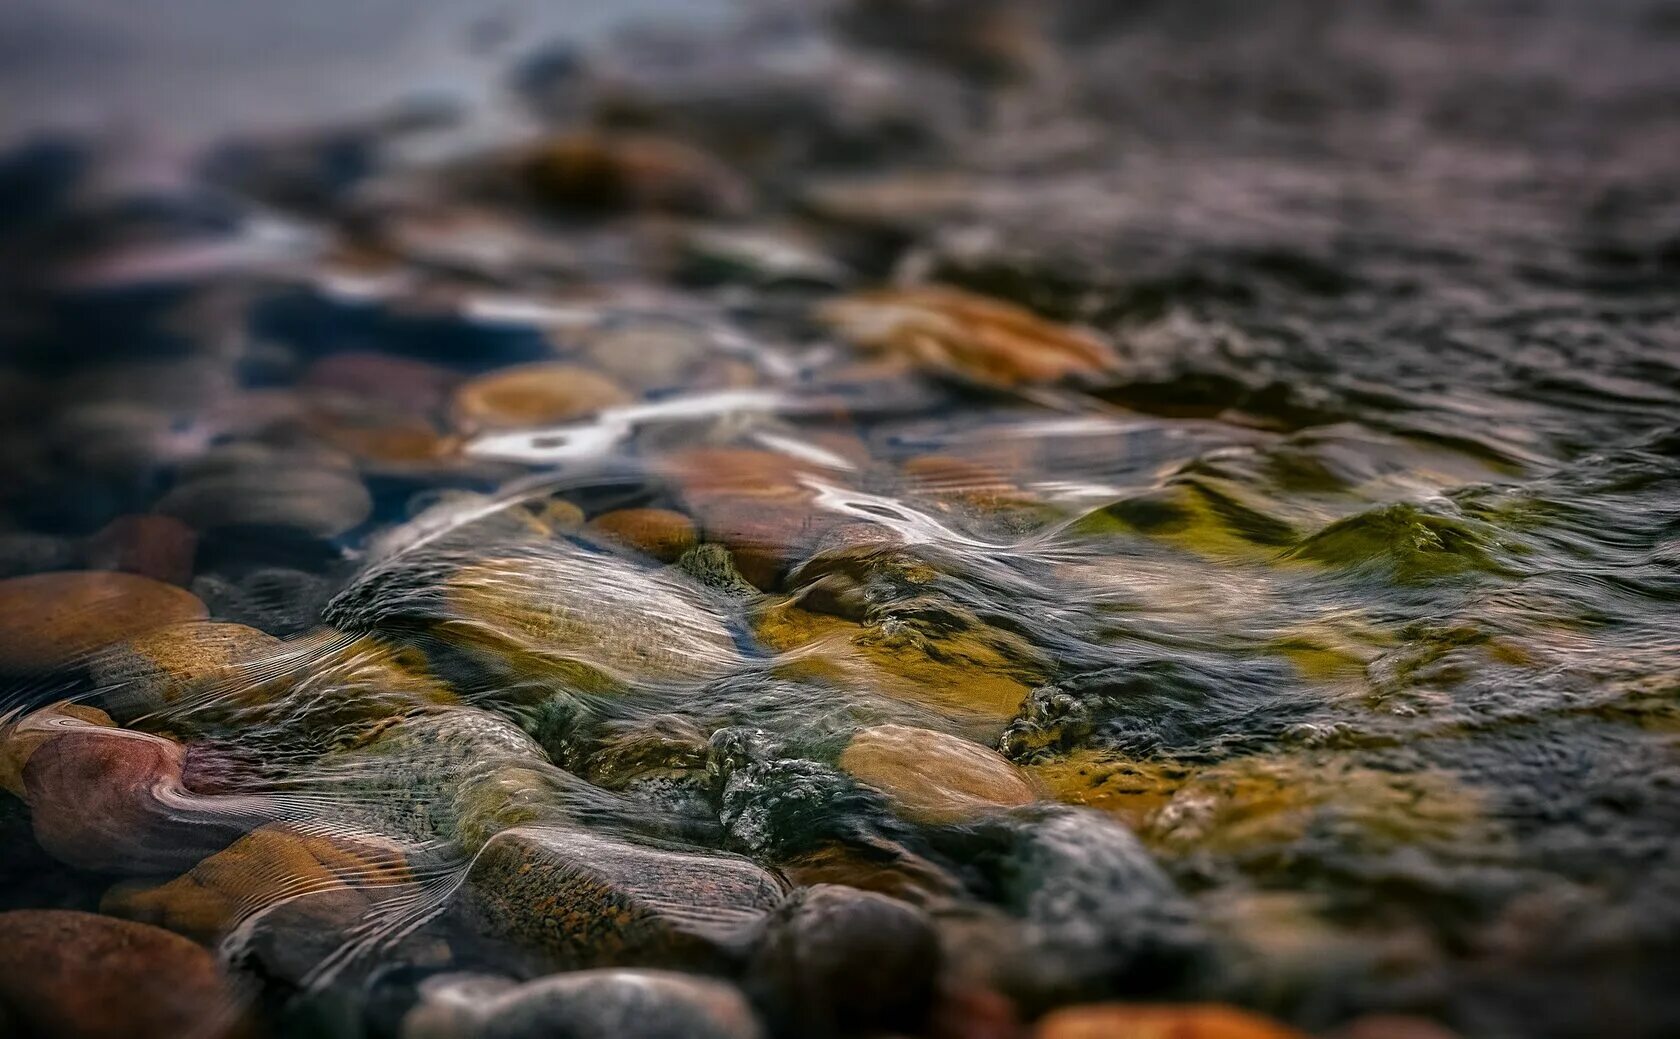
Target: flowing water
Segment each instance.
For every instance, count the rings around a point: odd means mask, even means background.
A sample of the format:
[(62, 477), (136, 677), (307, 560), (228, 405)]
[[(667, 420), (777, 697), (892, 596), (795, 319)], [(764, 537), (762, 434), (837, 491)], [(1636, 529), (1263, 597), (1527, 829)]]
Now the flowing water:
[[(716, 1020), (633, 1018), (623, 1034), (1019, 1034), (1048, 1009), (1100, 999), (1237, 1003), (1306, 1030), (1443, 1025), (1464, 1036), (1662, 1036), (1680, 1029), (1680, 211), (1680, 11), (1665, 3), (1058, 4), (940, 12), (941, 4), (759, 5), (740, 25), (540, 53), (509, 78), (526, 113), (516, 118), (421, 109), (306, 133), (248, 137), (183, 167), (77, 141), (38, 141), (0, 164), (5, 519), (0, 527), (1, 908), (72, 908), (164, 926), (213, 949), (228, 984), (193, 1013), (205, 1036), (237, 1017), (281, 1036), (537, 1035), (515, 982), (588, 967), (667, 967), (731, 980)], [(0, 981), (0, 1023), (50, 1021), (29, 984)]]

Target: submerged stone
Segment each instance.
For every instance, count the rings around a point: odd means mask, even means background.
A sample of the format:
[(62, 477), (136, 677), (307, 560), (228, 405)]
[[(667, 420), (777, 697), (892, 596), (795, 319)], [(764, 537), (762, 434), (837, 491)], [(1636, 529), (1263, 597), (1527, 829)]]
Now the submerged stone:
[(468, 431), (548, 426), (577, 419), (629, 401), (631, 397), (609, 377), (581, 366), (558, 362), (541, 362), (501, 369), (466, 382), (455, 390), (450, 410), (456, 426)]
[(1113, 1003), (1075, 1006), (1053, 1012), (1040, 1021), (1034, 1033), (1034, 1039), (1306, 1039), (1306, 1034), (1275, 1021), (1235, 1007), (1213, 1004), (1192, 1004), (1174, 1005)]
[(773, 912), (748, 970), (748, 986), (780, 1029), (794, 1035), (817, 1036), (886, 1029), (918, 1030), (932, 1002), (939, 968), (939, 944), (932, 922), (923, 911), (885, 896), (841, 886), (819, 885), (799, 890)]
[(198, 598), (183, 589), (138, 575), (103, 571), (65, 571), (0, 580), (0, 670), (28, 673), (78, 666), (95, 651), (157, 627), (206, 617), (206, 608)]
[(631, 964), (716, 969), (737, 960), (764, 914), (783, 899), (783, 886), (774, 876), (741, 857), (654, 848), (575, 828), (529, 826), (505, 831), (492, 838), (477, 856), (467, 878), (467, 914), (488, 933), (504, 939), (556, 970)]
[(444, 975), (422, 984), (422, 1002), (403, 1019), (401, 1039), (618, 1039), (632, 1035), (641, 1039), (762, 1039), (764, 1033), (749, 1003), (738, 989), (722, 981), (657, 970), (599, 969), (569, 972), (519, 984), (467, 975)]
[(51, 1036), (63, 1039), (177, 1039), (185, 1034), (216, 1039), (235, 1034), (243, 1008), (237, 996), (222, 978), (210, 953), (187, 939), (153, 926), (81, 912), (54, 910), (19, 910), (0, 914), (0, 1024), (12, 1023), (20, 1036)]
[(696, 536), (694, 525), (688, 517), (672, 510), (649, 508), (618, 509), (598, 516), (585, 525), (585, 533), (619, 544), (666, 562), (674, 562), (695, 545)]
[(988, 748), (932, 730), (885, 724), (857, 732), (838, 759), (841, 767), (856, 780), (885, 794), (908, 819), (931, 823), (959, 822), (990, 811), (1033, 803), (1039, 796), (1028, 779), (1009, 761)]
[(956, 289), (938, 286), (920, 287), (878, 290), (840, 298), (822, 306), (818, 316), (860, 349), (903, 358), (926, 370), (999, 387), (1049, 383), (1097, 375), (1119, 364), (1112, 347), (1094, 333), (1046, 320), (1017, 305)]

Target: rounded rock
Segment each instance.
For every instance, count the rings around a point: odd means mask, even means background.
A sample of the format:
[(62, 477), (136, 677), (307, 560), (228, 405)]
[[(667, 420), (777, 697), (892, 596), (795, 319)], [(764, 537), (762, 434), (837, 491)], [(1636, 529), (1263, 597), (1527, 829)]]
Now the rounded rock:
[(631, 397), (612, 379), (586, 368), (571, 364), (542, 362), (505, 368), (473, 379), (456, 389), (451, 409), (455, 423), (465, 430), (502, 429), (544, 426), (574, 420), (629, 401)]
[(0, 670), (30, 673), (48, 671), (78, 664), (95, 651), (167, 624), (203, 619), (208, 613), (201, 600), (184, 589), (142, 576), (117, 572), (91, 571), (63, 571), (0, 580)]
[(742, 993), (725, 982), (664, 971), (603, 969), (560, 974), (513, 986), (494, 978), (442, 976), (422, 986), (422, 1003), (403, 1020), (402, 1039), (614, 1039), (632, 1035), (642, 1039), (760, 1039), (764, 1033)]
[(1056, 1011), (1042, 1019), (1034, 1033), (1034, 1039), (1306, 1039), (1305, 1034), (1274, 1021), (1234, 1007), (1217, 1004), (1115, 1004), (1079, 1005)]
[(1038, 799), (1037, 791), (1021, 771), (995, 751), (937, 731), (898, 725), (882, 725), (857, 732), (840, 756), (839, 765), (857, 781), (886, 795), (908, 819), (930, 823), (954, 823), (974, 818), (989, 811), (1031, 804)]
[(210, 952), (186, 939), (156, 927), (82, 912), (49, 910), (20, 910), (0, 914), (0, 1022), (20, 1024), (23, 1034), (79, 1039), (175, 1039), (187, 1035), (213, 1037), (232, 1033), (240, 1008), (218, 972)]
[(601, 539), (623, 545), (665, 562), (674, 562), (696, 544), (695, 526), (688, 517), (672, 510), (649, 508), (619, 509), (600, 515), (586, 525), (585, 532)]

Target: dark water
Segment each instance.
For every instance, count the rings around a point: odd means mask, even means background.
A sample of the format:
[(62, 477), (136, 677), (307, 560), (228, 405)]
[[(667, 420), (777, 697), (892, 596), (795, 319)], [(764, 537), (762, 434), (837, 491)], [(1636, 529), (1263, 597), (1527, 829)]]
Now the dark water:
[[(5, 498), (0, 591), (2, 906), (88, 910), (176, 930), (213, 951), (226, 984), (189, 1015), (208, 1036), (236, 1017), (276, 1035), (780, 1034), (1028, 1035), (1046, 1010), (1098, 1000), (1238, 1004), (1315, 1034), (1431, 1036), (1429, 1021), (1466, 1037), (1673, 1035), (1680, 873), (1680, 6), (1648, 2), (983, 4), (853, 2), (830, 9), (760, 5), (732, 29), (643, 32), (525, 60), (507, 79), (529, 119), (412, 106), (316, 132), (248, 133), (187, 168), (161, 168), (100, 140), (39, 140), (0, 163)], [(0, 978), (0, 1024), (59, 1035), (50, 993)], [(668, 968), (724, 981), (597, 982), (555, 971)], [(163, 993), (175, 983), (162, 962), (129, 989)]]

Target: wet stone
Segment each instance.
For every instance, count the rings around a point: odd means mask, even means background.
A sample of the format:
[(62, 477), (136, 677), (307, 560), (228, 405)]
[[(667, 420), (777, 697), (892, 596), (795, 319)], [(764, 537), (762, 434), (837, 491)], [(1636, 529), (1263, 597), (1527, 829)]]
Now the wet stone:
[(629, 395), (609, 377), (581, 366), (555, 362), (515, 366), (478, 377), (459, 386), (454, 393), (450, 411), (456, 426), (466, 431), (547, 426), (578, 419), (630, 401)]
[(187, 939), (156, 927), (80, 912), (48, 910), (21, 910), (0, 914), (0, 1026), (16, 1027), (20, 1036), (52, 1036), (67, 1039), (173, 1039), (190, 1034), (214, 1039), (234, 1035), (242, 1009), (232, 990), (219, 975), (211, 953)]
[(467, 878), (467, 912), (474, 923), (556, 970), (631, 964), (716, 969), (737, 960), (764, 914), (784, 897), (781, 882), (744, 858), (661, 849), (571, 828), (523, 827), (497, 834), (479, 853)]
[(1034, 1033), (1034, 1039), (1208, 1039), (1306, 1039), (1305, 1033), (1239, 1008), (1215, 1004), (1160, 1005), (1115, 1003), (1075, 1006), (1053, 1012), (1040, 1021)]
[(318, 625), (323, 609), (337, 588), (331, 579), (303, 570), (278, 567), (260, 567), (233, 577), (216, 574), (201, 574), (193, 580), (192, 589), (207, 605), (212, 615), (219, 620), (244, 624), (278, 636), (289, 636)]
[(1112, 346), (1093, 333), (1048, 321), (1017, 305), (938, 285), (862, 293), (825, 303), (818, 314), (844, 338), (864, 350), (903, 358), (926, 370), (999, 387), (1049, 383), (1096, 375), (1118, 365)]
[(176, 585), (187, 585), (192, 577), (198, 535), (189, 526), (172, 517), (159, 515), (130, 515), (118, 517), (90, 538), (84, 548), (84, 558), (88, 568), (115, 570), (137, 574)]
[(918, 1030), (932, 1004), (939, 964), (939, 944), (933, 925), (923, 911), (885, 896), (841, 886), (817, 885), (796, 892), (771, 915), (748, 972), (748, 986), (780, 1029), (801, 1035), (814, 1036), (883, 1029)]
[(90, 571), (69, 571), (10, 578), (0, 582), (0, 670), (29, 673), (78, 666), (97, 650), (166, 624), (201, 619), (207, 614), (204, 604), (188, 591), (146, 577), (118, 572)]
[(743, 994), (725, 982), (671, 972), (648, 970), (598, 969), (561, 974), (516, 985), (499, 979), (459, 975), (441, 975), (422, 984), (422, 1002), (404, 1018), (400, 1039), (615, 1039), (632, 1035), (642, 1039), (762, 1039), (764, 1031)]
[(885, 794), (908, 819), (931, 823), (960, 822), (991, 811), (1030, 804), (1038, 799), (1038, 793), (1024, 774), (994, 750), (932, 730), (886, 724), (857, 732), (838, 759), (841, 767), (856, 780)]
[(701, 214), (728, 214), (741, 212), (749, 203), (748, 187), (722, 163), (696, 148), (674, 140), (642, 135), (577, 133), (552, 139), (527, 156), (522, 172), (527, 186), (539, 200), (560, 210), (585, 214), (638, 210)]
[(683, 514), (670, 510), (647, 508), (615, 510), (596, 517), (585, 526), (585, 533), (625, 546), (665, 562), (674, 562), (694, 546), (696, 537), (693, 523)]
[(329, 539), (359, 525), (371, 515), (373, 504), (369, 493), (355, 473), (339, 466), (273, 452), (255, 451), (225, 455), (213, 464), (191, 472), (157, 503), (158, 511), (204, 530), (222, 527), (289, 527), (308, 535)]

